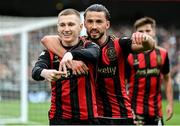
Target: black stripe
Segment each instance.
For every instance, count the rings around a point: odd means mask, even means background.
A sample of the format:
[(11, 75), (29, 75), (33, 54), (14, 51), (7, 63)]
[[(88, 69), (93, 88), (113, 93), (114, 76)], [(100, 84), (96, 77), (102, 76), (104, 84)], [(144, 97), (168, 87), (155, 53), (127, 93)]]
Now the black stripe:
[[(56, 100), (56, 109), (55, 118), (62, 118), (62, 110), (63, 112), (62, 107), (62, 98), (61, 100), (62, 92), (62, 85), (60, 80), (57, 80), (56, 84), (52, 86), (55, 86), (56, 88), (56, 93), (55, 91), (56, 97), (55, 95), (56, 99), (55, 102)], [(59, 68), (59, 64), (58, 64), (55, 62), (53, 62), (53, 68), (58, 69)], [(53, 57), (53, 61), (58, 60), (55, 58), (55, 54)]]
[(107, 117), (112, 117), (112, 108), (110, 104), (108, 96), (106, 91), (105, 84), (104, 80), (102, 78), (98, 78), (98, 84), (99, 94), (101, 98), (103, 104), (104, 112), (104, 116)]
[[(146, 82), (145, 86), (144, 101), (144, 114), (150, 115), (149, 114), (149, 107), (148, 109), (149, 105), (148, 107), (148, 101), (150, 89), (150, 75), (149, 77), (146, 73), (146, 80), (145, 84)], [(146, 70), (150, 68), (150, 53), (146, 53), (144, 54), (146, 66), (145, 64), (146, 67)], [(147, 74), (147, 71), (146, 72)]]
[(124, 103), (124, 98), (121, 91), (121, 84), (118, 77), (119, 77), (119, 75), (118, 70), (116, 75), (117, 75), (114, 79), (113, 77), (114, 83), (114, 88), (116, 96), (116, 98), (119, 104), (120, 114), (122, 116), (127, 116), (127, 111), (126, 107)]
[(92, 100), (93, 102), (92, 95), (92, 89), (90, 81), (91, 81), (90, 78), (90, 74), (87, 75), (89, 76), (85, 76), (86, 82), (86, 86), (85, 84), (86, 88), (85, 86), (86, 90), (86, 101), (87, 105), (88, 117), (90, 118), (94, 117), (93, 109), (93, 105)]
[(62, 85), (60, 81), (57, 81), (56, 86), (55, 84), (56, 88), (56, 110), (55, 117), (58, 118), (62, 118), (62, 110), (63, 112), (62, 107), (62, 101), (61, 97), (62, 93)]
[[(135, 74), (134, 83), (133, 93), (132, 98), (131, 105), (134, 111), (136, 112), (137, 103), (136, 99), (137, 101), (138, 90), (139, 80), (138, 82), (139, 78), (137, 74)], [(138, 54), (133, 54), (134, 62), (135, 66), (134, 64), (134, 68), (136, 73), (139, 68), (139, 63), (136, 63), (139, 61), (137, 55)]]
[(80, 110), (79, 106), (78, 93), (78, 86), (77, 81), (78, 83), (77, 77), (74, 77), (70, 79), (70, 95), (71, 107), (72, 111), (71, 109), (72, 113), (72, 118), (79, 119), (80, 119)]
[[(160, 72), (159, 75), (155, 78), (157, 79), (156, 88), (156, 93), (154, 97), (154, 111), (155, 115), (158, 115), (158, 95), (160, 92), (160, 82), (159, 84), (160, 80)], [(156, 55), (157, 68), (160, 70), (161, 63), (161, 59), (160, 50), (159, 49), (155, 49)]]

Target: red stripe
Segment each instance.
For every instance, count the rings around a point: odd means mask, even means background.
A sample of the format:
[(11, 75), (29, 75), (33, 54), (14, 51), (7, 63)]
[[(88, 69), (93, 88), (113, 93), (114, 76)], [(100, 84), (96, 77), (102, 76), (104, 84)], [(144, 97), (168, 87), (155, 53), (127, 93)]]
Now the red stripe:
[(107, 91), (107, 93), (111, 92), (110, 93), (112, 94), (108, 94), (108, 97), (108, 98), (110, 102), (110, 104), (112, 108), (112, 117), (120, 117), (120, 113), (118, 112), (120, 112), (118, 100), (117, 102), (114, 90), (115, 89), (114, 85), (113, 81), (114, 82), (112, 78), (106, 78), (104, 79), (106, 84), (105, 83), (105, 87)]
[(155, 115), (154, 110), (154, 97), (158, 97), (154, 95), (156, 95), (156, 90), (157, 78), (155, 77), (151, 77), (151, 82), (149, 96), (148, 105), (149, 103), (149, 115), (154, 116)]
[(153, 50), (150, 54), (150, 66), (152, 67), (156, 67), (157, 65), (157, 59), (156, 61), (157, 56), (155, 50)]
[(162, 117), (162, 98), (160, 93), (158, 96), (158, 108), (159, 112), (158, 112), (160, 117)]
[[(144, 97), (145, 89), (144, 91), (145, 88), (146, 78), (139, 78), (138, 87), (137, 102), (136, 100), (137, 105), (136, 110), (138, 114), (143, 114), (144, 103), (143, 99), (144, 101)], [(145, 58), (143, 53), (141, 53), (138, 55), (139, 67), (140, 68), (145, 68), (145, 59), (144, 61)]]
[(94, 117), (97, 117), (98, 115), (97, 110), (98, 112), (97, 107), (97, 102), (96, 95), (97, 97), (96, 92), (96, 85), (94, 79), (95, 81), (94, 77), (93, 72), (94, 74), (93, 70), (95, 69), (91, 66), (93, 65), (88, 65), (89, 70), (90, 72), (89, 73), (91, 74), (90, 77), (91, 82), (90, 80), (91, 83), (91, 87), (92, 101), (93, 107), (92, 105), (93, 109)]
[(129, 83), (130, 81), (129, 94), (130, 100), (132, 100), (132, 96), (134, 91), (134, 85), (135, 77), (134, 79), (135, 73), (135, 71), (133, 67), (134, 58), (132, 54), (129, 54), (128, 58), (128, 62), (131, 68), (130, 68), (131, 70), (130, 73), (131, 71), (130, 76), (129, 80), (130, 78)]
[(139, 114), (143, 114), (144, 101), (142, 100), (144, 100), (144, 96), (145, 90), (144, 91), (145, 87), (146, 78), (143, 78), (139, 79), (139, 80), (138, 84), (139, 82), (138, 87), (138, 92), (136, 102), (136, 112)]
[(87, 95), (86, 94), (85, 81), (86, 83), (84, 75), (83, 77), (82, 77), (80, 78), (82, 79), (78, 79), (78, 95), (79, 103), (80, 115), (80, 119), (88, 119), (87, 102), (86, 104), (86, 100), (87, 101), (86, 97)]
[(62, 86), (62, 97), (61, 95), (62, 102), (62, 106), (63, 114), (62, 112), (63, 118), (70, 118), (73, 116), (71, 114), (72, 112), (70, 100), (70, 81), (69, 80), (65, 80), (61, 82)]
[(51, 85), (51, 91), (52, 89), (51, 96), (51, 104), (50, 111), (49, 115), (50, 113), (49, 117), (50, 119), (54, 118), (54, 117), (56, 110), (56, 94), (55, 89), (56, 91), (56, 86), (55, 85)]

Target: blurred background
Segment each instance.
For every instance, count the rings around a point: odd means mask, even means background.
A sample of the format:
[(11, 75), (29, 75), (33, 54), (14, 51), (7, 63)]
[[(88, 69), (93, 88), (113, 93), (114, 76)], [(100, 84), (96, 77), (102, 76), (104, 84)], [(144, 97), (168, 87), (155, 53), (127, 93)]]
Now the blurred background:
[[(167, 49), (169, 54), (171, 66), (171, 71), (173, 80), (174, 104), (174, 114), (173, 118), (164, 124), (175, 125), (180, 124), (178, 120), (180, 117), (180, 108), (178, 107), (180, 104), (180, 15), (180, 1), (176, 0), (152, 0), (150, 1), (140, 0), (69, 0), (6, 0), (1, 0), (0, 3), (0, 125), (27, 125), (48, 125), (48, 112), (50, 104), (50, 85), (45, 81), (40, 82), (34, 81), (31, 77), (31, 70), (43, 47), (40, 43), (40, 39), (45, 35), (56, 34), (57, 15), (62, 9), (69, 8), (74, 8), (83, 13), (83, 12), (90, 4), (99, 3), (105, 5), (110, 12), (112, 18), (111, 23), (111, 27), (109, 30), (109, 34), (114, 34), (119, 37), (122, 36), (130, 36), (132, 32), (132, 26), (135, 20), (144, 16), (149, 16), (154, 18), (157, 22), (157, 33), (158, 45), (159, 45)], [(165, 110), (166, 101), (164, 100), (163, 103), (163, 110)], [(162, 86), (163, 100), (165, 97), (163, 88)], [(86, 33), (84, 30), (82, 34)]]

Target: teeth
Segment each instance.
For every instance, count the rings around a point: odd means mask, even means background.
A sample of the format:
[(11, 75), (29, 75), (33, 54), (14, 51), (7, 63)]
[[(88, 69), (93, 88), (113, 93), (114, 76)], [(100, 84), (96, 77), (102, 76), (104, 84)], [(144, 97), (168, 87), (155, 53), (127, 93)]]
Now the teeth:
[(65, 33), (62, 35), (67, 36), (72, 35), (69, 33)]

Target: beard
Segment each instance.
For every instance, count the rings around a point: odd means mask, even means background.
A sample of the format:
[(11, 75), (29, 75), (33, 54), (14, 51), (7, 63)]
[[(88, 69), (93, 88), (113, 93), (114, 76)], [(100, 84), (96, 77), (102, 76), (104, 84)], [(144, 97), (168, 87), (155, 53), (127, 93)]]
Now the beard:
[(88, 32), (87, 31), (88, 36), (93, 42), (97, 42), (100, 38), (101, 40), (101, 37), (105, 34), (102, 32), (103, 33), (99, 33), (101, 34), (97, 37), (90, 36), (92, 35)]

